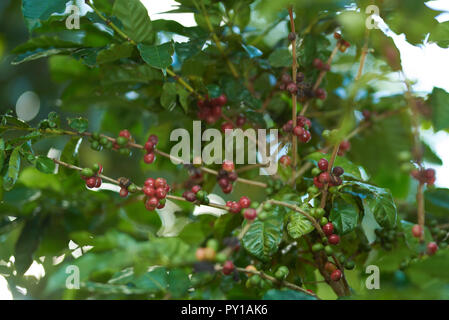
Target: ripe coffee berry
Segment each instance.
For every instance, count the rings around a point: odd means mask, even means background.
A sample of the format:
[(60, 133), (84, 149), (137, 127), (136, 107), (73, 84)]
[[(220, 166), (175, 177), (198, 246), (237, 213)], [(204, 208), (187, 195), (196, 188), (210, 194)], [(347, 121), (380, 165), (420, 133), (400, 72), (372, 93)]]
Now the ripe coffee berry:
[(144, 146), (144, 148), (147, 152), (148, 153), (152, 153), (154, 150), (154, 145), (151, 141), (147, 141)]
[(240, 204), (242, 208), (249, 208), (251, 204), (251, 200), (247, 197), (246, 196), (242, 196), (239, 201)]
[(235, 214), (239, 213), (242, 209), (241, 205), (239, 204), (241, 203), (236, 202), (232, 202), (230, 206), (229, 205), (229, 210), (230, 212)]
[(303, 116), (297, 116), (297, 125), (301, 126), (302, 127), (307, 127), (309, 130), (312, 126), (312, 123), (311, 123), (310, 119), (307, 118)]
[(280, 159), (281, 160), (279, 160), (282, 165), (288, 167), (286, 166), (290, 166), (292, 162), (291, 157), (287, 155), (283, 155)]
[(324, 184), (319, 181), (318, 176), (314, 177), (313, 181), (315, 186), (320, 189), (322, 189), (324, 186)]
[(417, 238), (420, 238), (422, 236), (423, 232), (423, 230), (421, 226), (417, 224), (412, 227), (412, 235)]
[(165, 188), (167, 184), (167, 181), (163, 178), (157, 178), (155, 181), (155, 187), (158, 188)]
[(156, 189), (155, 191), (154, 187), (144, 186), (142, 190), (145, 195), (149, 197), (154, 197), (155, 195)]
[(120, 196), (124, 198), (127, 197), (129, 192), (128, 191), (126, 188), (121, 188), (120, 191)]
[(144, 185), (147, 186), (152, 187), (152, 189), (155, 185), (155, 179), (151, 178), (149, 178), (145, 180)]
[(257, 216), (257, 212), (256, 209), (250, 208), (249, 208), (244, 211), (244, 218), (250, 221), (251, 221), (255, 220)]
[(220, 178), (218, 181), (219, 186), (223, 189), (227, 188), (230, 183), (228, 179), (226, 178)]
[(437, 252), (438, 248), (438, 245), (434, 242), (430, 242), (429, 244), (428, 242), (427, 249), (427, 254), (429, 255), (433, 255)]
[(304, 130), (306, 131), (300, 136), (299, 135), (299, 140), (304, 143), (306, 143), (310, 141), (311, 137), (311, 135), (309, 131), (308, 130)]
[(292, 94), (296, 94), (298, 92), (298, 88), (296, 84), (294, 82), (290, 82), (286, 87), (287, 91), (291, 93)]
[(192, 187), (191, 190), (192, 192), (196, 194), (197, 192), (201, 190), (201, 186), (197, 185), (196, 185)]
[(316, 98), (320, 99), (321, 100), (325, 100), (327, 98), (327, 94), (325, 90), (321, 88), (319, 88), (315, 90), (315, 94)]
[(281, 77), (281, 82), (284, 82), (282, 83), (287, 84), (291, 82), (292, 80), (292, 79), (290, 75), (290, 74), (287, 73), (283, 73)]
[(316, 57), (313, 61), (313, 66), (317, 69), (321, 70), (323, 66), (323, 61), (321, 59), (317, 58)]
[(144, 162), (147, 164), (152, 164), (154, 162), (155, 158), (155, 154), (153, 153), (147, 153), (144, 157)]
[(335, 234), (331, 234), (328, 238), (329, 244), (336, 245), (340, 242), (340, 238), (339, 236)]
[(334, 167), (332, 171), (333, 174), (338, 177), (342, 175), (343, 175), (344, 171), (345, 170), (341, 167), (337, 166), (338, 167)]
[(329, 273), (331, 274), (332, 273), (336, 270), (337, 270), (337, 269), (336, 265), (329, 261), (328, 260), (325, 264), (325, 270)]
[(234, 171), (235, 167), (234, 163), (232, 161), (226, 160), (225, 160), (222, 165), (222, 169), (226, 171), (226, 172), (230, 172)]
[(187, 201), (191, 202), (195, 202), (197, 200), (196, 195), (195, 193), (191, 191), (186, 191), (188, 192), (184, 192), (183, 196)]
[(318, 168), (322, 171), (327, 171), (328, 167), (328, 161), (325, 159), (323, 158), (319, 160), (318, 164)]
[(221, 126), (222, 132), (226, 133), (226, 130), (231, 130), (233, 129), (233, 125), (231, 123), (227, 122), (223, 123)]
[(236, 120), (236, 124), (238, 127), (242, 127), (246, 122), (246, 117), (245, 117), (241, 115), (239, 116), (238, 116)]
[(232, 173), (231, 171), (228, 175), (228, 179), (233, 182), (237, 180), (238, 179), (238, 175), (234, 170)]
[(222, 271), (224, 275), (229, 275), (233, 272), (235, 268), (233, 262), (229, 260), (223, 264), (223, 268)]
[(95, 188), (96, 184), (96, 180), (97, 181), (95, 177), (91, 177), (87, 179), (86, 182), (86, 186), (89, 188)]
[(132, 138), (131, 137), (131, 135), (129, 131), (125, 129), (125, 130), (120, 131), (119, 135), (120, 137), (124, 137), (128, 139)]
[(296, 126), (293, 130), (293, 134), (298, 137), (300, 137), (304, 134), (306, 130), (302, 127), (298, 125), (299, 126)]
[(341, 271), (337, 269), (338, 270), (333, 271), (330, 276), (331, 280), (337, 282), (335, 281), (339, 281), (342, 277), (342, 273)]
[(331, 181), (331, 177), (329, 173), (327, 172), (322, 172), (319, 176), (318, 178), (321, 183), (324, 184), (329, 183)]
[(220, 95), (217, 99), (217, 103), (218, 102), (220, 106), (224, 106), (227, 102), (227, 96), (224, 94)]
[(323, 226), (323, 232), (324, 232), (326, 236), (328, 236), (332, 235), (334, 231), (334, 227), (332, 223), (328, 223)]
[(155, 194), (158, 199), (164, 199), (166, 197), (167, 193), (165, 189), (166, 188), (159, 187), (158, 189), (157, 187)]

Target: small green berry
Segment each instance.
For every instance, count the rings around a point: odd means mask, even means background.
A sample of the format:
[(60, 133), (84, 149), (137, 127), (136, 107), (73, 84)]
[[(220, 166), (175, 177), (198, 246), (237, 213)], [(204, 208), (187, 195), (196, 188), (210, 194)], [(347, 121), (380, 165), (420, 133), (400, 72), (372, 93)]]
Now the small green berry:
[(217, 251), (219, 247), (219, 244), (217, 240), (213, 239), (209, 239), (207, 242), (206, 247), (213, 249), (215, 251)]
[(116, 142), (119, 146), (123, 146), (127, 145), (128, 141), (129, 140), (125, 137), (120, 137), (122, 136), (118, 137), (116, 140)]
[(256, 201), (252, 201), (254, 202), (251, 202), (250, 207), (251, 208), (257, 209), (259, 207), (260, 203)]
[(322, 217), (320, 220), (320, 225), (323, 226), (327, 224), (328, 223), (328, 219), (326, 217)]
[(348, 261), (350, 260), (346, 261), (345, 266), (345, 267), (347, 270), (351, 270), (354, 269), (355, 265), (356, 264), (352, 261)]
[(109, 140), (105, 137), (104, 136), (99, 139), (99, 143), (104, 146), (108, 143)]
[(99, 140), (100, 138), (100, 134), (98, 132), (94, 132), (93, 134), (92, 132), (92, 138), (95, 140)]
[(312, 250), (313, 252), (317, 252), (323, 250), (324, 248), (322, 244), (321, 243), (317, 243), (312, 246)]
[(271, 203), (269, 202), (265, 202), (263, 206), (263, 209), (267, 211), (270, 211), (272, 208), (273, 207)]
[(88, 168), (84, 168), (81, 172), (82, 176), (89, 178), (93, 176), (94, 175), (94, 171), (92, 169)]
[(128, 190), (130, 193), (134, 193), (138, 191), (137, 186), (135, 184), (131, 184), (128, 188)]
[(331, 256), (333, 254), (333, 250), (331, 246), (327, 245), (324, 247), (325, 253), (329, 256)]
[(312, 176), (318, 176), (321, 172), (322, 171), (318, 168), (316, 167), (314, 168), (313, 168), (311, 172), (312, 174)]

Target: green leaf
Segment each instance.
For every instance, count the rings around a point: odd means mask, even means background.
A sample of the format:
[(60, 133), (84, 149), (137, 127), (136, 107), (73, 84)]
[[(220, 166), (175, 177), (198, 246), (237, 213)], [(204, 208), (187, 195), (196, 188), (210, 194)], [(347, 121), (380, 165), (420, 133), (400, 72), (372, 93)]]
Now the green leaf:
[[(277, 252), (280, 243), (282, 239), (283, 231), (283, 219), (284, 209), (277, 206), (266, 220), (262, 221), (258, 219), (251, 223), (251, 225), (242, 240), (243, 245), (248, 252), (257, 258), (262, 261), (267, 262), (273, 254)], [(243, 227), (247, 226), (245, 222)]]
[(35, 216), (26, 222), (24, 227), (16, 243), (15, 248), (15, 266), (17, 271), (19, 275), (23, 275), (28, 269), (31, 265), (33, 261), (33, 256), (39, 245), (45, 220), (42, 216)]
[(314, 297), (306, 294), (305, 293), (289, 289), (277, 290), (279, 289), (269, 289), (265, 294), (262, 299), (265, 300), (318, 300)]
[(64, 13), (68, 0), (42, 0), (38, 1), (34, 0), (23, 0), (22, 5), (22, 10), (24, 18), (27, 20), (30, 31), (41, 25), (41, 21), (47, 20), (52, 14), (57, 13)]
[(88, 120), (87, 120), (83, 118), (79, 117), (80, 118), (76, 118), (68, 119), (68, 123), (70, 127), (80, 133), (82, 133), (86, 131), (88, 127)]
[(36, 160), (36, 168), (40, 171), (47, 174), (53, 174), (55, 171), (55, 162), (51, 159), (47, 157), (42, 156), (38, 156)]
[(20, 148), (22, 147), (16, 147), (12, 152), (9, 161), (8, 169), (5, 176), (3, 178), (3, 186), (6, 191), (11, 191), (14, 186), (17, 180), (19, 175), (21, 159), (20, 154)]
[(436, 216), (443, 217), (449, 217), (449, 189), (441, 188), (437, 188), (435, 189), (427, 189), (424, 194), (426, 211)]
[(390, 228), (395, 226), (397, 221), (397, 210), (392, 195), (388, 190), (364, 183), (354, 181), (349, 184), (353, 188), (349, 192), (360, 198), (365, 212), (370, 211), (380, 226)]
[(47, 57), (60, 54), (68, 54), (72, 53), (75, 49), (69, 48), (54, 48), (52, 49), (39, 49), (22, 54), (17, 55), (17, 57), (10, 63), (13, 65), (17, 65), (26, 62), (36, 60), (38, 59)]
[(445, 21), (447, 22), (441, 22), (430, 35), (429, 40), (430, 41), (435, 42), (441, 47), (445, 47), (445, 48), (449, 47), (449, 21)]
[(138, 45), (138, 49), (141, 55), (143, 60), (149, 65), (155, 68), (161, 69), (165, 75), (165, 71), (172, 63), (172, 56), (174, 52), (173, 42), (168, 42), (163, 44), (155, 46), (148, 45), (140, 43)]
[(161, 100), (161, 104), (165, 109), (169, 110), (173, 110), (176, 106), (177, 92), (177, 88), (176, 83), (172, 82), (165, 82), (162, 89), (162, 94), (160, 100)]
[(0, 138), (0, 172), (2, 171), (4, 163), (5, 163), (6, 157), (5, 147), (5, 143), (3, 138)]
[(147, 10), (140, 0), (116, 0), (113, 7), (113, 15), (117, 17), (122, 23), (124, 33), (133, 40), (138, 43), (146, 43), (150, 44), (154, 42), (155, 35), (152, 29), (151, 21)]
[(357, 226), (359, 218), (359, 214), (360, 210), (357, 204), (354, 200), (352, 196), (343, 194), (333, 199), (332, 208), (330, 214), (329, 219), (334, 225), (339, 234), (342, 235), (346, 234), (354, 230)]
[(277, 49), (269, 56), (268, 60), (271, 66), (276, 68), (277, 67), (288, 67), (292, 65), (292, 55), (290, 51), (286, 48), (279, 48), (281, 49)]
[(99, 52), (96, 58), (98, 64), (101, 64), (113, 62), (120, 59), (127, 58), (131, 56), (134, 49), (134, 45), (133, 47), (130, 43), (124, 43), (122, 44), (112, 44), (105, 49)]
[(434, 127), (436, 131), (447, 129), (449, 128), (449, 111), (448, 107), (449, 103), (449, 93), (443, 89), (439, 88), (434, 88), (431, 94), (430, 99), (430, 104), (432, 108), (432, 116)]
[(313, 231), (314, 229), (313, 225), (312, 224), (305, 216), (300, 213), (295, 211), (296, 212), (292, 212), (289, 216), (289, 221), (287, 225), (287, 230), (289, 234), (293, 239), (297, 239)]

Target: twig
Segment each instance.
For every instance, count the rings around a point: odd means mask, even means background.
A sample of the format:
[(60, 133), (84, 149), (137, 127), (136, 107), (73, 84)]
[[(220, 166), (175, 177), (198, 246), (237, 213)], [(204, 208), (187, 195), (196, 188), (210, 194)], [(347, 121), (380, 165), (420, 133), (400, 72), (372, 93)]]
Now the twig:
[[(296, 45), (296, 39), (295, 26), (293, 14), (293, 8), (289, 6), (288, 13), (289, 11), (291, 33), (295, 35), (291, 41), (292, 47), (292, 79), (296, 86), (297, 80), (297, 68)], [(294, 176), (296, 175), (297, 157), (297, 139), (296, 135), (292, 134), (292, 155), (293, 159), (292, 164), (292, 175)], [(292, 98), (292, 116), (293, 128), (295, 128), (297, 124), (296, 118), (297, 116), (297, 98), (296, 91), (291, 94)], [(293, 180), (292, 184), (295, 182)]]

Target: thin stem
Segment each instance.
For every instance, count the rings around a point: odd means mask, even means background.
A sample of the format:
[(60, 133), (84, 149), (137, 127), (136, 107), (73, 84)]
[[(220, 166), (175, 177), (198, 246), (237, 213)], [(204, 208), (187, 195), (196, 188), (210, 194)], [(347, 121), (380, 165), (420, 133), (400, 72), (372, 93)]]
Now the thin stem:
[[(287, 281), (281, 281), (261, 271), (255, 270), (247, 270), (244, 268), (237, 267), (234, 269), (239, 272), (248, 274), (257, 275), (262, 278), (270, 281), (277, 285), (286, 287), (287, 288), (304, 293), (317, 299), (320, 299), (316, 294), (294, 284)], [(221, 266), (217, 266), (215, 267), (216, 271), (220, 271), (223, 269)]]
[[(339, 150), (339, 143), (338, 143), (334, 146), (333, 150), (328, 166), (327, 172), (330, 174), (332, 169), (337, 155)], [(320, 206), (321, 208), (325, 208), (328, 194), (328, 188), (329, 186), (327, 182), (324, 186), (323, 192), (322, 194)]]
[[(289, 11), (291, 33), (295, 35), (294, 39), (291, 41), (292, 49), (292, 79), (296, 86), (297, 80), (297, 69), (296, 46), (296, 39), (295, 26), (293, 12), (293, 8), (289, 6), (288, 13)], [(296, 135), (292, 134), (292, 155), (293, 159), (292, 164), (292, 173), (294, 177), (296, 175), (297, 157), (297, 139)], [(296, 92), (291, 93), (292, 99), (292, 116), (293, 128), (295, 128), (297, 124), (296, 118), (297, 116), (297, 97)], [(294, 184), (294, 181), (291, 182)]]

